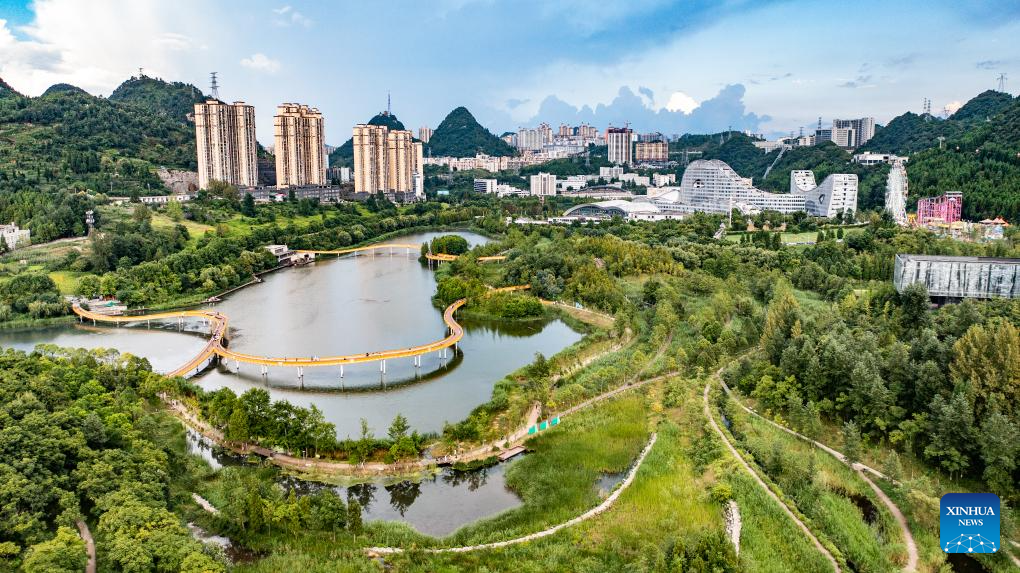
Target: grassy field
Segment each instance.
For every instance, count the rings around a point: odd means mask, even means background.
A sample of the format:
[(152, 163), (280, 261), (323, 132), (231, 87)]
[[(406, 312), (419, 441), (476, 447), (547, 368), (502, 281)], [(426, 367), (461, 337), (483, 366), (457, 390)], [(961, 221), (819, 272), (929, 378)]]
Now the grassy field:
[[(809, 231), (807, 232), (785, 232), (781, 233), (781, 239), (784, 244), (793, 244), (812, 243), (816, 241), (818, 231)], [(739, 243), (741, 236), (745, 233), (728, 233), (724, 240), (731, 243)], [(855, 227), (844, 228), (844, 238), (850, 235), (863, 232), (863, 229)], [(828, 232), (832, 232), (829, 228)]]
[[(870, 488), (858, 475), (836, 459), (742, 411), (733, 417), (733, 433), (768, 475), (839, 549), (857, 572), (896, 572), (906, 561), (906, 553), (901, 530)], [(869, 518), (865, 518), (865, 511), (875, 511)]]

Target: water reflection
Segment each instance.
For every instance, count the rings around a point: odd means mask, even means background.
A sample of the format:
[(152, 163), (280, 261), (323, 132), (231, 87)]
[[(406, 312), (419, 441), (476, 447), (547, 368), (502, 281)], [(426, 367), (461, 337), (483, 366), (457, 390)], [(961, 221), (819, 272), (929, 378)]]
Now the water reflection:
[(435, 475), (426, 476), (419, 481), (411, 480), (394, 481), (381, 479), (345, 487), (306, 481), (287, 476), (281, 477), (279, 483), (288, 490), (293, 489), (297, 495), (307, 495), (325, 488), (331, 488), (348, 501), (356, 500), (361, 506), (365, 520), (390, 520), (403, 521), (421, 533), (438, 537), (447, 536), (463, 526), (521, 505), (523, 501), (505, 484), (505, 471), (512, 462), (507, 462), (490, 467), (466, 471), (458, 471), (446, 467)]
[[(207, 390), (227, 387), (239, 394), (253, 388), (267, 388), (273, 400), (286, 400), (301, 407), (316, 405), (336, 428), (339, 439), (360, 435), (360, 418), (365, 418), (375, 435), (383, 435), (396, 414), (404, 414), (412, 428), (424, 433), (441, 431), (444, 423), (461, 421), (478, 405), (490, 400), (494, 384), (507, 374), (531, 362), (538, 351), (549, 357), (582, 337), (560, 320), (513, 322), (464, 318), (465, 335), (458, 345), (459, 352), (443, 360), (435, 353), (421, 356), (421, 367), (416, 369), (411, 358), (387, 361), (384, 377), (377, 363), (349, 365), (341, 379), (339, 367), (306, 368), (300, 381), (295, 368), (270, 368), (267, 377), (261, 377), (258, 366), (241, 364), (239, 373), (231, 361), (210, 369), (193, 380)], [(323, 356), (410, 347), (441, 338), (446, 331), (441, 312), (430, 302), (435, 289), (435, 273), (416, 261), (417, 252), (320, 260), (314, 264), (267, 274), (263, 283), (238, 291), (213, 307), (230, 317), (231, 347), (241, 352), (270, 356)], [(188, 336), (179, 335), (176, 320), (117, 328), (84, 326), (0, 334), (0, 345), (31, 351), (38, 343), (87, 348), (107, 347), (148, 358), (156, 371), (170, 371), (197, 354), (205, 342), (199, 320), (184, 321)], [(394, 242), (421, 243), (442, 233), (423, 233), (390, 239)], [(483, 236), (459, 232), (473, 245), (487, 241)]]

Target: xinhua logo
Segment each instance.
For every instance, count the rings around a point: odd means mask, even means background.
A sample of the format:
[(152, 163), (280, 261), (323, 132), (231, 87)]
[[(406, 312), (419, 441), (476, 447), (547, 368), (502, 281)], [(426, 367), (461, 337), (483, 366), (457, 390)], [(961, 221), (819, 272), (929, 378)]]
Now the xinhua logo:
[(996, 553), (1000, 545), (1000, 499), (993, 493), (948, 493), (941, 498), (940, 533), (940, 543), (944, 552), (951, 553)]

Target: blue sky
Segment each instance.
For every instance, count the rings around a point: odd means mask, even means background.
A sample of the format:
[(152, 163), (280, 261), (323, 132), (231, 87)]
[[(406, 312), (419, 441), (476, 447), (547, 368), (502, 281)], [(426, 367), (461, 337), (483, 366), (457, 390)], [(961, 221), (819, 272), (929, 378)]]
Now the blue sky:
[(337, 145), (349, 137), (351, 126), (385, 108), (387, 92), (392, 94), (394, 112), (408, 127), (436, 126), (453, 107), (466, 105), (484, 125), (497, 132), (533, 124), (588, 121), (601, 128), (628, 121), (639, 130), (674, 133), (748, 129), (773, 135), (816, 125), (818, 118), (875, 116), (881, 124), (906, 110), (920, 111), (922, 98), (931, 98), (935, 112), (960, 103), (993, 86), (1000, 72), (1020, 81), (1020, 2), (882, 2), (583, 0), (393, 0), (381, 2), (214, 1), (0, 0), (0, 77), (26, 94), (37, 95), (54, 82), (68, 82), (105, 96), (140, 67), (149, 75), (208, 86), (208, 71), (219, 71), (222, 99), (248, 101), (256, 106), (259, 139), (269, 143), (274, 105), (289, 100), (317, 106), (325, 113), (328, 140)]

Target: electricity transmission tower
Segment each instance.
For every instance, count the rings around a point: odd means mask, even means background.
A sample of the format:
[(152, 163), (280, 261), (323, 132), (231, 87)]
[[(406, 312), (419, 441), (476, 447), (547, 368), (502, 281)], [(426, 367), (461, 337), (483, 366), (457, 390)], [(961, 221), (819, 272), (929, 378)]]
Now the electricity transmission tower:
[(219, 85), (217, 79), (217, 72), (210, 72), (211, 79), (210, 88), (210, 96), (214, 99), (219, 100), (220, 98), (218, 91)]

